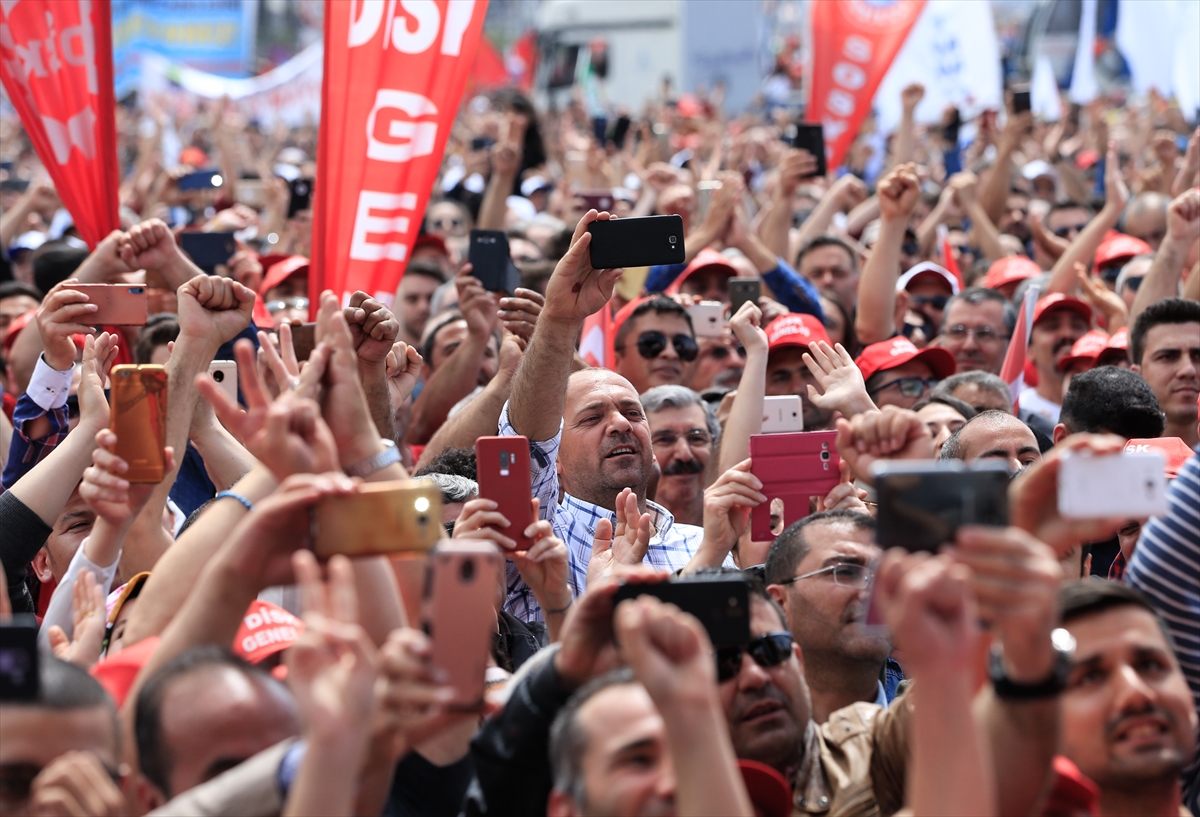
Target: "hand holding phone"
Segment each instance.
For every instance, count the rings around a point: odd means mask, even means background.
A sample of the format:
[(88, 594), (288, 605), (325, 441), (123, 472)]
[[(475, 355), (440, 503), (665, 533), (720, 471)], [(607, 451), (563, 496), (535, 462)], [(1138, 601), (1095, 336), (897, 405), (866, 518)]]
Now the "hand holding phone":
[(78, 291), (87, 295), (88, 301), (97, 307), (95, 311), (81, 317), (95, 326), (145, 326), (148, 318), (148, 295), (145, 287), (120, 284), (93, 284), (73, 283), (62, 288)]
[(1167, 487), (1164, 457), (1156, 452), (1135, 453), (1129, 452), (1096, 456), (1085, 453), (1068, 452), (1061, 461), (1058, 476), (1058, 511), (1064, 517), (1074, 519), (1105, 519), (1109, 518), (1140, 519), (1163, 514), (1167, 511)]
[(622, 601), (644, 595), (651, 595), (666, 603), (674, 604), (682, 610), (696, 617), (705, 626), (713, 646), (736, 646), (748, 643), (750, 639), (749, 583), (740, 577), (699, 575), (679, 577), (668, 581), (648, 583), (629, 582), (622, 585), (613, 597), (613, 611)]
[(814, 178), (824, 177), (827, 173), (827, 166), (825, 142), (822, 124), (797, 123), (793, 146), (798, 149), (804, 150), (813, 155), (817, 162), (816, 168), (807, 178)]
[(327, 559), (335, 554), (350, 556), (385, 555), (401, 553), (425, 553), (435, 546), (443, 532), (441, 520), (442, 500), (437, 486), (429, 481), (398, 480), (360, 484), (354, 493), (323, 498), (312, 511), (313, 551), (319, 559)]
[(730, 303), (730, 314), (735, 315), (744, 303), (748, 301), (757, 305), (758, 301), (761, 296), (761, 280), (757, 278), (748, 278), (736, 277), (729, 280), (728, 288)]
[(756, 507), (752, 513), (751, 537), (758, 541), (769, 541), (774, 538), (770, 518), (770, 500), (780, 499), (783, 503), (784, 526), (808, 515), (811, 497), (825, 497), (840, 481), (840, 457), (835, 445), (836, 431), (815, 431), (808, 432), (751, 435), (750, 442), (752, 472), (763, 484), (762, 491), (769, 501)]
[(471, 230), (469, 241), (469, 261), (472, 267), (471, 274), (480, 281), (485, 290), (492, 292), (503, 292), (512, 296), (520, 284), (520, 272), (511, 259), (509, 242), (507, 236), (503, 231), (482, 230)]

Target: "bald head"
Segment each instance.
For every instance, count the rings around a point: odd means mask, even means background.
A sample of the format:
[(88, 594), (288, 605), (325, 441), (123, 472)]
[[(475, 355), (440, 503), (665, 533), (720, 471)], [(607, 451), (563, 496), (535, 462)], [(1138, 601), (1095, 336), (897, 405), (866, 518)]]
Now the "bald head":
[(958, 459), (970, 462), (980, 459), (999, 459), (1006, 462), (1011, 472), (1019, 471), (1042, 457), (1036, 437), (1028, 426), (1016, 417), (1001, 411), (989, 410), (980, 413), (966, 423), (945, 442), (940, 453), (940, 459)]
[(1169, 199), (1161, 193), (1148, 191), (1139, 194), (1131, 200), (1124, 213), (1124, 232), (1145, 241), (1156, 251), (1166, 233), (1167, 215)]

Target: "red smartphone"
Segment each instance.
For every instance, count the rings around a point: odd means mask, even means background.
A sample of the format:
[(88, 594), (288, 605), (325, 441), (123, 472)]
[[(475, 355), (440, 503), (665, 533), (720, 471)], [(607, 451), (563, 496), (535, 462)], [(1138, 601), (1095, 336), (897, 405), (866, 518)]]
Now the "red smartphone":
[(74, 284), (64, 288), (80, 291), (86, 293), (90, 302), (98, 307), (96, 312), (87, 317), (87, 322), (95, 326), (141, 326), (147, 324), (148, 310), (148, 299), (146, 287), (138, 285), (112, 284)]
[(495, 546), (487, 541), (459, 539), (442, 541), (430, 555), (426, 576), (424, 611), (424, 629), (432, 643), (432, 664), (445, 674), (447, 684), (455, 690), (449, 708), (461, 711), (477, 710), (482, 707), (487, 663), (493, 637), (497, 630), (497, 607), (501, 600), (504, 559)]
[(782, 499), (785, 526), (808, 515), (810, 497), (826, 495), (840, 480), (840, 457), (835, 446), (836, 430), (752, 435), (750, 441), (752, 473), (763, 482), (762, 492), (769, 500), (752, 510), (751, 535), (756, 542), (773, 540), (770, 518), (770, 500)]
[(475, 445), (479, 496), (497, 503), (499, 512), (509, 520), (511, 526), (500, 531), (515, 542), (518, 550), (527, 550), (534, 542), (524, 535), (524, 530), (537, 520), (532, 511), (531, 470), (528, 438), (521, 436), (494, 436), (477, 438)]

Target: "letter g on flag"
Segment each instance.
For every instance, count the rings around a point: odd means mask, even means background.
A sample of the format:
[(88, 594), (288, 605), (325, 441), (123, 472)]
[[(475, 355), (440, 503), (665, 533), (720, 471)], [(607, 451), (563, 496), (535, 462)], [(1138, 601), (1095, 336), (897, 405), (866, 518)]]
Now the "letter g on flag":
[(436, 117), (438, 113), (436, 106), (423, 96), (409, 92), (390, 89), (378, 89), (375, 103), (368, 116), (366, 126), (368, 140), (367, 153), (368, 158), (389, 162), (405, 162), (414, 157), (433, 153), (436, 142), (438, 127), (437, 121), (410, 121), (423, 117)]

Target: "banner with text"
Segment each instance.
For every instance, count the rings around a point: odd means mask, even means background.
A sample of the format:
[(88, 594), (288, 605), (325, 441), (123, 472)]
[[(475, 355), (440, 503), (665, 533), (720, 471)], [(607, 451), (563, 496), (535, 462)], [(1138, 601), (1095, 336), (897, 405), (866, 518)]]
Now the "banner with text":
[(828, 164), (834, 168), (842, 163), (874, 98), (875, 92), (925, 4), (925, 0), (826, 0), (811, 4), (812, 64), (806, 121), (823, 124)]
[(332, 289), (345, 302), (355, 289), (391, 304), (418, 230), (477, 50), (487, 9), (487, 0), (361, 0), (357, 2), (327, 1), (325, 9), (325, 60), (315, 196), (312, 265), (309, 283), (313, 305), (321, 289)]
[(118, 228), (118, 185), (109, 0), (5, 0), (0, 3), (0, 78), (38, 155), (54, 183), (82, 238), (93, 248), (112, 230)]

